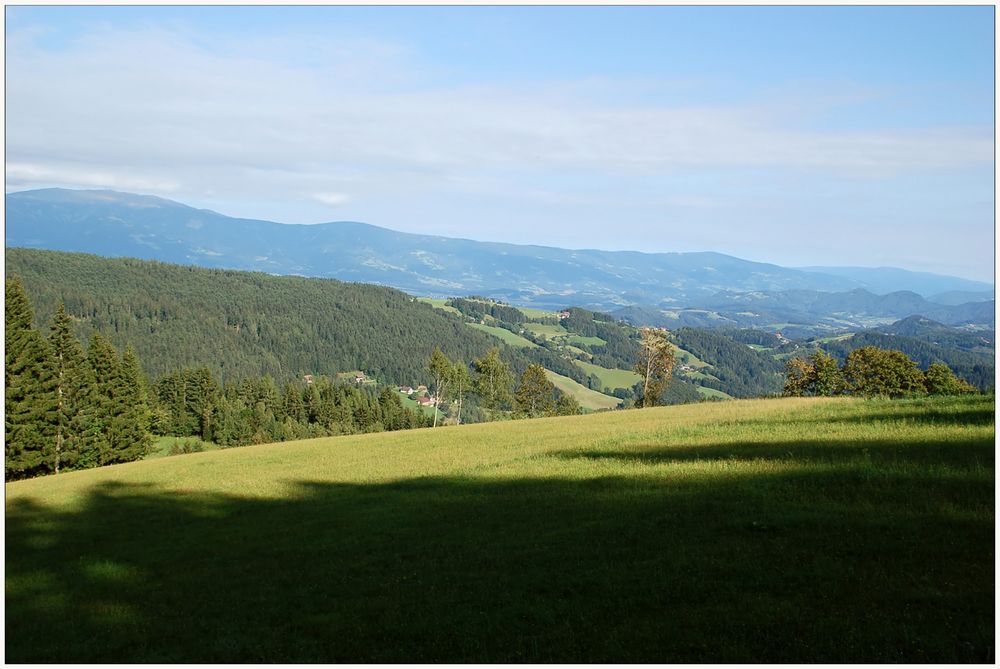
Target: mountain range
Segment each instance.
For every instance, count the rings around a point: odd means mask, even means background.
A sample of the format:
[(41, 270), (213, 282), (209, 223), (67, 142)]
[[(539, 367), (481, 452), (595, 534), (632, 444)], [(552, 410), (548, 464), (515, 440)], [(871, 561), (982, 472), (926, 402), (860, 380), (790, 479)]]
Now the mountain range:
[[(273, 274), (321, 277), (391, 286), (415, 295), (437, 297), (476, 294), (520, 305), (553, 309), (573, 305), (609, 311), (637, 306), (643, 311), (697, 309), (720, 313), (765, 313), (746, 321), (817, 320), (850, 327), (867, 327), (871, 318), (900, 318), (916, 313), (949, 324), (979, 323), (992, 326), (992, 284), (891, 268), (787, 268), (712, 252), (658, 253), (566, 249), (499, 243), (405, 233), (356, 222), (297, 225), (231, 217), (157, 197), (102, 190), (43, 189), (6, 194), (6, 245), (146, 259), (206, 267), (262, 271)], [(939, 295), (942, 302), (930, 302), (927, 298)]]

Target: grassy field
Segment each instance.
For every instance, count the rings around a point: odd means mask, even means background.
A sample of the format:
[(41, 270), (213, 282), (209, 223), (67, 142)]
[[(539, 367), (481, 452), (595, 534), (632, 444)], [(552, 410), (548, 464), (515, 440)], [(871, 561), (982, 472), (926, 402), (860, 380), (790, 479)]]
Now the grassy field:
[(562, 325), (553, 325), (534, 323), (525, 323), (523, 327), (537, 336), (548, 338), (556, 338), (563, 337), (569, 334), (567, 330)]
[(725, 400), (734, 399), (730, 395), (716, 389), (698, 385), (695, 386), (697, 391), (703, 398), (712, 399), (718, 399)]
[(633, 371), (614, 369), (607, 369), (594, 364), (579, 360), (573, 360), (574, 364), (578, 366), (589, 374), (595, 374), (600, 380), (604, 387), (613, 389), (620, 388), (630, 388), (644, 378)]
[(556, 373), (546, 369), (545, 373), (547, 378), (562, 392), (575, 398), (582, 408), (586, 411), (592, 411), (602, 409), (611, 409), (620, 405), (622, 400), (591, 389), (568, 377)]
[(564, 341), (569, 344), (576, 344), (588, 346), (604, 346), (607, 342), (600, 338), (592, 336), (571, 335), (564, 338)]
[(675, 355), (676, 364), (685, 364), (697, 369), (698, 368), (710, 367), (710, 365), (701, 360), (691, 353), (680, 348), (671, 342), (669, 344)]
[(6, 484), (6, 661), (11, 662), (245, 662), (652, 662), (656, 663), (735, 662), (994, 662), (994, 406), (992, 397), (892, 402), (843, 399), (750, 400), (313, 440), (190, 454)]
[(557, 318), (557, 312), (553, 311), (527, 307), (517, 306), (516, 308), (528, 317), (533, 319), (538, 318)]
[(448, 300), (444, 298), (440, 298), (418, 297), (417, 300), (430, 305), (440, 310), (457, 315), (462, 316), (461, 312), (457, 309), (446, 304)]
[(465, 323), (470, 327), (486, 332), (500, 339), (505, 343), (512, 346), (525, 348), (538, 347), (538, 345), (526, 339), (503, 328), (475, 323)]

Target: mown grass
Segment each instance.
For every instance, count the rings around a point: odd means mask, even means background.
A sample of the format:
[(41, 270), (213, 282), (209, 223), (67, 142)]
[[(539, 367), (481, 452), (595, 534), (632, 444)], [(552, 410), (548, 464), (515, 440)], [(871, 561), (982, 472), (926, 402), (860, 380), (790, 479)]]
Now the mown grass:
[(466, 325), (492, 335), (496, 337), (505, 343), (514, 347), (529, 348), (538, 347), (538, 345), (526, 339), (503, 328), (476, 323), (468, 323), (467, 321)]
[(457, 315), (462, 316), (461, 312), (456, 308), (446, 304), (448, 300), (445, 298), (440, 298), (418, 297), (417, 301), (425, 303), (430, 305), (437, 309)]
[(619, 388), (630, 388), (643, 379), (643, 377), (633, 371), (617, 369), (607, 369), (591, 363), (579, 360), (573, 360), (574, 364), (578, 366), (589, 374), (593, 374), (598, 377), (603, 385), (602, 387), (614, 389)]
[(994, 405), (991, 397), (908, 401), (793, 399), (740, 401), (314, 440), (193, 454), (6, 484), (6, 660), (16, 662), (993, 662), (994, 641)]
[(621, 399), (607, 395), (589, 388), (570, 378), (545, 369), (546, 378), (560, 391), (575, 398), (583, 410), (590, 411), (615, 408), (622, 403)]
[(607, 342), (604, 340), (595, 336), (585, 336), (573, 334), (565, 337), (564, 341), (569, 344), (575, 344), (587, 346), (604, 346)]
[(568, 336), (568, 332), (562, 325), (554, 325), (534, 323), (525, 323), (523, 327), (537, 336), (548, 338), (556, 338)]
[(695, 387), (700, 396), (707, 399), (714, 399), (725, 400), (734, 399), (729, 395), (721, 391), (703, 386), (699, 385)]

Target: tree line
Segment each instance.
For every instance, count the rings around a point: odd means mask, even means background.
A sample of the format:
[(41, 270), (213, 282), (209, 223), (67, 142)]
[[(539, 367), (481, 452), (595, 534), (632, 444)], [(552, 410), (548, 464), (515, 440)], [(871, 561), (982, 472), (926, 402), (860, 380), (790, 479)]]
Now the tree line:
[(934, 363), (922, 372), (916, 362), (901, 351), (865, 346), (849, 352), (842, 365), (831, 355), (820, 348), (807, 358), (792, 358), (787, 362), (784, 394), (790, 396), (822, 396), (849, 395), (896, 398), (926, 395), (952, 395), (978, 392), (975, 387), (956, 376), (948, 366), (942, 363)]
[[(483, 355), (497, 342), (491, 335), (468, 328), (459, 317), (444, 313), (397, 290), (382, 286), (347, 283), (334, 280), (188, 267), (148, 261), (28, 249), (6, 249), (7, 273), (20, 279), (36, 310), (36, 327), (44, 328), (60, 303), (64, 304), (77, 337), (86, 342), (93, 332), (100, 332), (120, 350), (131, 343), (150, 379), (181, 369), (207, 366), (219, 383), (271, 376), (280, 384), (313, 375), (360, 369), (376, 378), (417, 385), (424, 374), (423, 364), (436, 345), (453, 358), (470, 359)], [(521, 373), (530, 362), (545, 364), (544, 360), (529, 359), (512, 347), (501, 352), (505, 360)]]
[(133, 461), (145, 457), (151, 450), (154, 435), (186, 437), (194, 436), (224, 447), (341, 434), (414, 428), (429, 424), (425, 417), (403, 405), (400, 395), (390, 386), (376, 392), (320, 376), (310, 384), (287, 382), (279, 393), (273, 377), (248, 378), (220, 385), (207, 367), (189, 368), (164, 374), (151, 385), (146, 379), (134, 350), (128, 345), (120, 356), (110, 341), (99, 332), (92, 332), (86, 351), (73, 332), (72, 319), (62, 304), (58, 305), (45, 334), (35, 327), (33, 309), (20, 281), (7, 278), (5, 286), (5, 478), (9, 480)]
[(5, 478), (12, 479), (131, 461), (144, 457), (152, 443), (148, 428), (150, 416), (142, 374), (135, 352), (130, 347), (120, 356), (108, 340), (97, 332), (92, 335), (86, 352), (72, 332), (71, 321), (64, 308), (57, 308), (45, 337), (35, 328), (33, 309), (19, 281), (7, 279), (5, 290)]

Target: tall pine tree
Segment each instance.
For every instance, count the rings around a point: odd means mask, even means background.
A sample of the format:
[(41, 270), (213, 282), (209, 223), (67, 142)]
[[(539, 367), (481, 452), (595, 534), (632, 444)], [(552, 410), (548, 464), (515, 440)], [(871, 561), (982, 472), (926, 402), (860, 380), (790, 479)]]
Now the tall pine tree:
[(8, 279), (5, 284), (5, 475), (7, 479), (30, 477), (51, 471), (54, 429), (57, 409), (55, 401), (55, 378), (53, 374), (51, 352), (47, 342), (33, 327), (33, 311), (21, 283), (15, 279)]
[(72, 332), (72, 322), (65, 310), (64, 304), (60, 304), (51, 322), (48, 340), (51, 349), (55, 386), (55, 399), (56, 407), (53, 450), (53, 471), (57, 474), (63, 469), (72, 468), (88, 460), (88, 450), (95, 448), (93, 417), (95, 409), (95, 383), (92, 371), (87, 363), (83, 348)]

